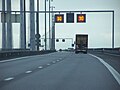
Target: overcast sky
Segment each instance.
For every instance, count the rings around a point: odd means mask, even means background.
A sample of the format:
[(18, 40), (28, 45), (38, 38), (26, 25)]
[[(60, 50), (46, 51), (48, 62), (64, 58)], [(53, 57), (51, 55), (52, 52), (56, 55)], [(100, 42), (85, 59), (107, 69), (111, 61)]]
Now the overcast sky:
[[(76, 14), (78, 13), (75, 13), (75, 23), (70, 24), (66, 23), (55, 24), (57, 25), (55, 26), (56, 32), (56, 38), (71, 38), (75, 39), (75, 34), (88, 34), (89, 38), (89, 47), (104, 47), (104, 48), (108, 47), (108, 48), (112, 47), (112, 37), (111, 39), (112, 31), (112, 13), (83, 13), (86, 14), (86, 23), (76, 23)], [(115, 47), (120, 47), (120, 9), (120, 0), (52, 0), (54, 1), (50, 4), (56, 7), (55, 8), (54, 10), (92, 10), (114, 10), (115, 12)], [(13, 24), (13, 46), (16, 48), (20, 47), (19, 46), (19, 34), (20, 30), (19, 28), (19, 24)], [(70, 39), (63, 43), (61, 41), (58, 43), (56, 43), (56, 48), (67, 48), (71, 47), (71, 41)], [(41, 14), (40, 17), (40, 34), (43, 35), (44, 33), (44, 14)], [(19, 4), (20, 0), (11, 0), (12, 2), (12, 10), (19, 10), (20, 6)], [(1, 34), (2, 32), (2, 25), (0, 22), (0, 47), (1, 49), (2, 38), (1, 40), (2, 36)], [(44, 10), (44, 0), (40, 0), (40, 10)], [(27, 4), (27, 10), (29, 10), (29, 0), (26, 0)], [(2, 0), (0, 0), (0, 10), (2, 10)], [(29, 33), (29, 27), (28, 22), (27, 25), (27, 33)], [(48, 30), (48, 22), (47, 24), (47, 32)], [(27, 42), (29, 42), (29, 41), (27, 38)], [(29, 22), (29, 19), (26, 21)], [(1, 22), (1, 18), (0, 16), (0, 20)], [(38, 0), (34, 0), (36, 1)], [(48, 6), (48, 2), (47, 5)], [(48, 7), (46, 8), (48, 9)], [(63, 14), (65, 14), (64, 12)], [(27, 36), (28, 39), (28, 35)], [(48, 17), (47, 18), (48, 20)]]

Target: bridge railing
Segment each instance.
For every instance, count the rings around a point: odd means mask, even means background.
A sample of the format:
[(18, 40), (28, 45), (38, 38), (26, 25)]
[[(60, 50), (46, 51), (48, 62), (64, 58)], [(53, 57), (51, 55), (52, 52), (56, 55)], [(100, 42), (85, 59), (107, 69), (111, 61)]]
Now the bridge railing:
[(88, 49), (90, 50), (100, 52), (107, 53), (116, 54), (120, 55), (120, 48), (96, 48), (92, 49)]
[(0, 60), (8, 59), (20, 57), (27, 56), (38, 55), (50, 53), (55, 52), (55, 50), (45, 50), (47, 51), (43, 50), (41, 51), (37, 51), (23, 50), (4, 50), (0, 51)]

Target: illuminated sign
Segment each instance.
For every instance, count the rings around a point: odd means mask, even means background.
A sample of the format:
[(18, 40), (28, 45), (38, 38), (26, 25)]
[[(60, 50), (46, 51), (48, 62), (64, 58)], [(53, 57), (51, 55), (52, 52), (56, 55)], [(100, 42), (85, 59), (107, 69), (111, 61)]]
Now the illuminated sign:
[(77, 21), (78, 23), (82, 23), (86, 22), (86, 14), (77, 14)]
[(56, 14), (55, 17), (55, 22), (58, 23), (64, 23), (64, 14)]
[(74, 13), (66, 13), (66, 23), (74, 23)]

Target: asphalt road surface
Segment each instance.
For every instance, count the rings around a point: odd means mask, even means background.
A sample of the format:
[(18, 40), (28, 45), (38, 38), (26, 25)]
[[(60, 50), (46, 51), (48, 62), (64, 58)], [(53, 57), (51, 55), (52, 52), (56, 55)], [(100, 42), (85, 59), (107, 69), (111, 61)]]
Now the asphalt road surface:
[[(110, 61), (109, 58), (107, 55), (103, 55), (99, 53), (95, 56), (95, 53), (89, 54), (76, 54), (73, 52), (57, 52), (55, 53), (26, 57), (22, 58), (14, 59), (3, 61), (0, 62), (0, 90), (120, 90), (120, 73), (119, 75), (120, 69), (118, 65), (117, 67), (117, 63), (118, 61), (120, 65), (120, 57), (115, 57), (111, 56)], [(112, 62), (112, 59), (116, 60)], [(117, 71), (117, 75), (116, 73)]]

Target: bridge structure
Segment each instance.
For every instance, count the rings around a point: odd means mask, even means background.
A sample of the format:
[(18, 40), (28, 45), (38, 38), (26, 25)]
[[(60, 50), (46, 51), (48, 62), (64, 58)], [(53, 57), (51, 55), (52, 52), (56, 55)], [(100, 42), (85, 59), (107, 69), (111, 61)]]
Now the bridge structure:
[[(1, 51), (0, 52), (0, 90), (39, 90), (39, 89), (44, 90), (90, 90), (88, 89), (95, 90), (100, 90), (101, 87), (104, 90), (120, 90), (120, 48), (114, 48), (114, 10), (95, 10), (89, 11), (91, 10), (81, 11), (47, 11), (45, 7), (45, 11), (40, 11), (39, 9), (39, 5), (37, 5), (37, 11), (35, 11), (34, 0), (30, 0), (30, 10), (26, 12), (25, 5), (25, 0), (20, 0), (20, 10), (18, 11), (11, 11), (11, 0), (2, 0), (2, 10), (0, 11), (2, 24), (2, 49), (6, 49)], [(55, 14), (60, 15), (58, 14), (62, 13), (62, 15), (66, 13), (80, 13), (78, 12), (91, 13), (107, 13), (112, 14), (111, 20), (112, 24), (111, 23), (112, 39), (111, 37), (112, 44), (111, 42), (112, 47), (110, 48), (90, 48), (88, 49), (88, 53), (86, 54), (81, 53), (77, 54), (73, 50), (67, 49), (69, 50), (62, 50), (56, 51), (55, 48), (55, 39), (59, 41), (59, 40), (63, 40), (64, 43), (66, 39), (70, 39), (72, 44), (74, 42), (73, 38), (56, 38), (55, 35), (55, 24), (56, 26), (55, 19)], [(13, 49), (12, 33), (13, 35), (12, 28), (13, 30), (12, 23), (20, 23), (20, 46), (19, 50)], [(30, 50), (26, 48), (26, 14), (30, 14)], [(52, 28), (49, 33), (51, 33), (51, 35), (49, 39), (47, 36), (46, 27), (46, 14), (50, 13), (48, 14), (52, 13)], [(45, 33), (42, 37), (39, 32), (39, 14), (45, 14)], [(39, 43), (41, 39), (44, 41), (45, 45), (45, 50), (43, 50), (39, 51)], [(51, 50), (47, 50), (46, 45), (47, 47), (47, 40), (51, 40), (49, 46)], [(7, 10), (4, 8), (7, 7)], [(46, 4), (46, 0), (45, 0), (45, 4)], [(60, 20), (61, 22), (61, 17)]]
[[(72, 12), (73, 13), (84, 12), (95, 13), (93, 12), (102, 13), (111, 13), (112, 15), (112, 26), (111, 24), (112, 30), (112, 48), (114, 48), (114, 10), (92, 10), (78, 11), (80, 10), (76, 11), (63, 11), (65, 10), (59, 11), (46, 11), (46, 9), (45, 7), (45, 11), (39, 11), (39, 4), (37, 4), (37, 11), (35, 11), (34, 0), (30, 0), (30, 9), (28, 12), (25, 8), (26, 4), (25, 5), (25, 0), (20, 0), (20, 10), (18, 11), (11, 11), (11, 0), (7, 0), (6, 5), (5, 4), (5, 0), (2, 0), (2, 11), (0, 11), (1, 12), (2, 22), (2, 49), (11, 49), (13, 48), (12, 41), (12, 23), (20, 23), (20, 49), (26, 49), (26, 14), (29, 13), (30, 15), (30, 50), (36, 50), (36, 40), (37, 42), (37, 49), (38, 47), (37, 51), (39, 48), (39, 40), (40, 36), (39, 29), (39, 14), (44, 13), (45, 15), (45, 51), (46, 49), (47, 40), (46, 33), (46, 13), (53, 13), (52, 18), (52, 31), (51, 29), (52, 33), (52, 36), (48, 39), (50, 43), (49, 45), (50, 49), (54, 50), (55, 48), (55, 15), (53, 14), (58, 13), (68, 13)], [(35, 13), (36, 15), (36, 19), (37, 17), (36, 22), (36, 32), (35, 29)], [(15, 20), (16, 21), (12, 20), (12, 19), (13, 15)], [(17, 17), (21, 18), (19, 19), (21, 20), (17, 20)], [(7, 10), (5, 10), (5, 7), (7, 7)], [(44, 2), (46, 3), (46, 1)], [(45, 5), (46, 8), (46, 4)], [(14, 16), (13, 14), (14, 12)], [(7, 25), (7, 29), (6, 27)], [(49, 33), (50, 35), (50, 32)]]

